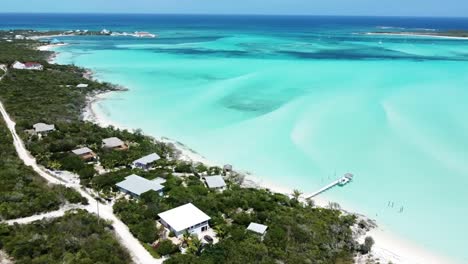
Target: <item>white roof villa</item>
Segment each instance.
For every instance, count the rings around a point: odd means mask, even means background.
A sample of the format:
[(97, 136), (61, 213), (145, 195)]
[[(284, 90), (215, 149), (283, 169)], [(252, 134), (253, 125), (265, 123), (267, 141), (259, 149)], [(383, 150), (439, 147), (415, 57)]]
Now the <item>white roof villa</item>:
[(252, 222), (251, 222), (247, 228), (247, 230), (263, 235), (265, 234), (268, 227), (264, 225)]
[(135, 167), (143, 168), (147, 168), (148, 165), (160, 159), (160, 156), (155, 153), (153, 153), (139, 159), (132, 162), (132, 166)]
[(157, 215), (161, 218), (161, 223), (168, 228), (178, 236), (182, 235), (186, 231), (190, 233), (200, 233), (208, 229), (208, 222), (211, 218), (202, 211), (190, 203), (183, 205), (159, 214)]
[(76, 86), (78, 88), (86, 88), (90, 85), (81, 83)]
[(161, 185), (153, 181), (151, 181), (137, 175), (133, 174), (134, 175), (127, 176), (124, 181), (117, 183), (116, 185), (120, 190), (133, 196), (139, 197), (142, 194), (147, 192), (151, 190), (161, 193), (164, 186)]
[(107, 138), (102, 140), (104, 149), (105, 148), (115, 148), (120, 147), (125, 145), (125, 143), (120, 139), (116, 137), (110, 137), (112, 138)]
[(222, 176), (216, 175), (218, 176), (208, 176), (204, 177), (207, 185), (209, 188), (216, 189), (225, 188), (226, 186), (226, 184)]
[(38, 124), (34, 124), (33, 127), (36, 133), (40, 133), (54, 131), (55, 129), (55, 125), (51, 124), (51, 125), (43, 123), (36, 123)]

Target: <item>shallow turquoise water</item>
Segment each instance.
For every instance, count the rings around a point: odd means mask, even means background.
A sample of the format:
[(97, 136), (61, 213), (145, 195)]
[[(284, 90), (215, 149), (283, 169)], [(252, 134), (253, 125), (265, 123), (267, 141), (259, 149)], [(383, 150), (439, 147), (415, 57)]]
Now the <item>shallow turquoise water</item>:
[[(121, 84), (130, 88), (130, 92), (113, 94), (110, 99), (99, 103), (101, 111), (117, 123), (136, 128), (157, 136), (166, 136), (184, 143), (209, 159), (222, 163), (232, 163), (235, 168), (247, 170), (269, 182), (310, 193), (331, 181), (336, 176), (350, 171), (356, 175), (354, 183), (326, 192), (323, 196), (338, 202), (345, 208), (352, 208), (374, 218), (394, 232), (440, 254), (456, 256), (460, 263), (468, 262), (467, 244), (468, 187), (468, 118), (468, 41), (460, 41), (417, 38), (357, 36), (351, 31), (342, 32), (321, 29), (304, 36), (297, 34), (277, 34), (237, 30), (228, 31), (172, 29), (160, 29), (161, 38), (152, 40), (120, 38), (77, 38), (63, 39), (75, 44), (59, 49), (58, 63), (73, 63), (93, 69), (99, 79)], [(388, 206), (389, 200), (395, 204), (393, 208)]]

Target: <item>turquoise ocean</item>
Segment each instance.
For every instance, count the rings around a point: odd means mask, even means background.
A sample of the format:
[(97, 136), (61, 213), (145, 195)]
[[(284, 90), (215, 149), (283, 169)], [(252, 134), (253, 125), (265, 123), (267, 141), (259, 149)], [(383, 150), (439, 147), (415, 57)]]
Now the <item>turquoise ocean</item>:
[(468, 28), (468, 19), (321, 17), (203, 16), (109, 15), (38, 15), (11, 15), (10, 24), (1, 26), (46, 29), (108, 29), (114, 31), (148, 31), (160, 36), (151, 40), (128, 37), (63, 37), (58, 39), (71, 44), (57, 49), (60, 53), (56, 61), (63, 64), (71, 63), (92, 69), (98, 79), (122, 85), (128, 88), (128, 92), (114, 93), (98, 104), (99, 112), (115, 123), (136, 128), (155, 136), (165, 136), (183, 143), (207, 158), (221, 164), (230, 163), (237, 169), (249, 171), (263, 181), (311, 193), (348, 171), (356, 175), (352, 183), (326, 192), (321, 197), (338, 202), (344, 208), (364, 213), (392, 232), (438, 254), (451, 256), (459, 263), (468, 263), (468, 110), (468, 40), (462, 40), (421, 37), (368, 35), (363, 33), (378, 31), (430, 31)]

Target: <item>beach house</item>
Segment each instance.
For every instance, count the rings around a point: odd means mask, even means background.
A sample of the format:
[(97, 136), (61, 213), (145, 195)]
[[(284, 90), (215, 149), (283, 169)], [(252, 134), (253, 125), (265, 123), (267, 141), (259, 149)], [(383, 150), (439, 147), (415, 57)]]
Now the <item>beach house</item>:
[(153, 163), (161, 158), (160, 157), (160, 156), (155, 153), (153, 153), (139, 159), (132, 162), (132, 168), (137, 168), (141, 169), (146, 170), (150, 169)]
[(263, 239), (265, 234), (268, 228), (268, 226), (252, 222), (251, 222), (247, 228), (247, 230), (258, 234), (262, 236), (260, 237)]
[(97, 156), (91, 149), (87, 147), (83, 147), (78, 149), (72, 150), (72, 154), (73, 153), (78, 156), (82, 159), (86, 161), (88, 161), (95, 160)]
[(12, 64), (12, 68), (22, 70), (43, 70), (43, 66), (41, 64), (34, 62), (30, 62), (22, 63), (18, 61), (16, 61)]
[(211, 218), (202, 211), (190, 203), (183, 205), (159, 214), (158, 215), (160, 218), (160, 223), (174, 233), (176, 237), (180, 237), (187, 232), (191, 234), (199, 235), (203, 232), (207, 231), (209, 228), (208, 222)]
[(90, 85), (81, 83), (76, 86), (78, 88), (86, 88)]
[(152, 190), (156, 192), (160, 195), (163, 195), (163, 190), (164, 186), (154, 181), (149, 180), (137, 175), (133, 174), (126, 177), (125, 180), (116, 184), (120, 191), (124, 193), (128, 194), (138, 199), (142, 194)]
[(110, 137), (112, 138), (107, 138), (102, 140), (102, 147), (104, 148), (118, 150), (127, 150), (128, 148), (127, 144), (120, 139), (116, 137)]
[(55, 130), (55, 125), (51, 124), (39, 123), (37, 123), (33, 125), (33, 128), (35, 133), (40, 134), (47, 133)]
[(232, 165), (228, 164), (227, 164), (223, 166), (223, 170), (225, 174), (231, 172), (232, 172), (233, 168)]
[(204, 177), (206, 184), (208, 188), (222, 191), (222, 190), (226, 189), (226, 184), (222, 176), (218, 175), (214, 176), (208, 176)]

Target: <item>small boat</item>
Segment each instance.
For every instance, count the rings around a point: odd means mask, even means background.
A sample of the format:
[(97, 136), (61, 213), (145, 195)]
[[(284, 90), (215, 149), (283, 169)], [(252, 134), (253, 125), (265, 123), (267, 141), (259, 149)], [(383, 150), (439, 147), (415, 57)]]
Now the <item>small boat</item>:
[(353, 178), (353, 174), (349, 173), (346, 174), (338, 180), (338, 184), (341, 186), (343, 186), (350, 182)]

